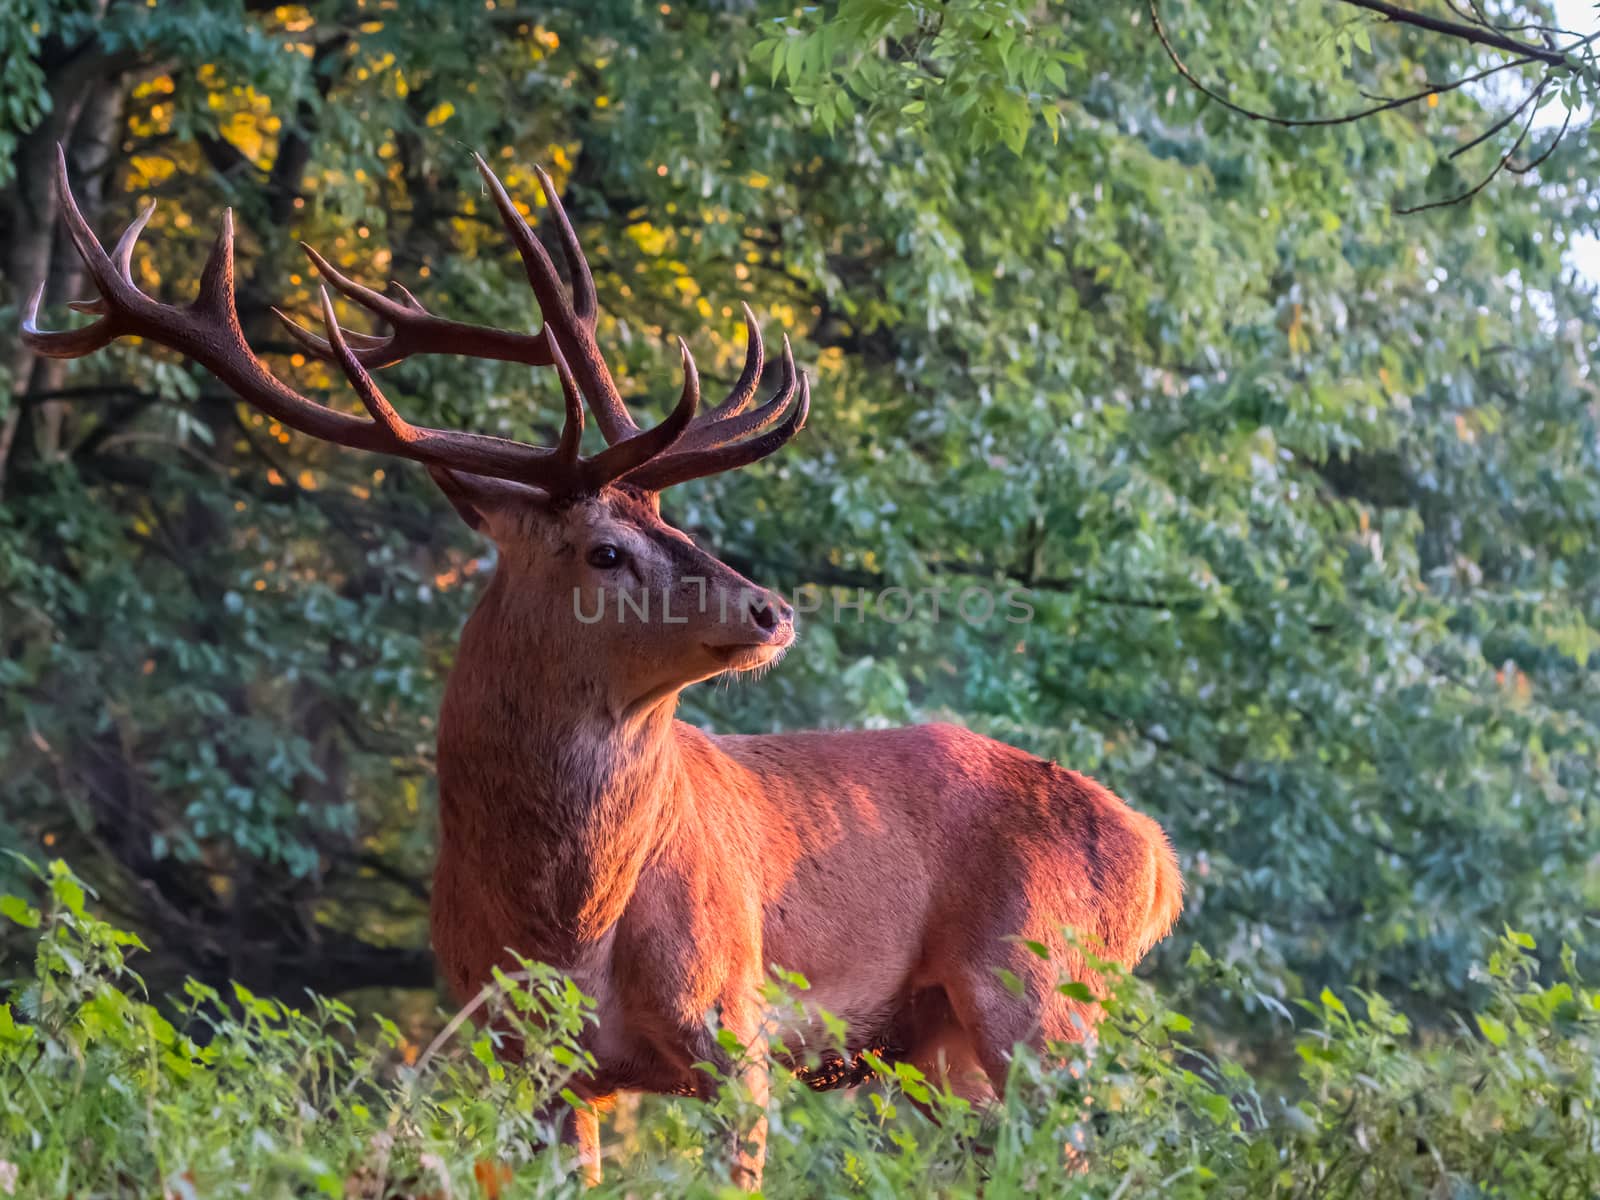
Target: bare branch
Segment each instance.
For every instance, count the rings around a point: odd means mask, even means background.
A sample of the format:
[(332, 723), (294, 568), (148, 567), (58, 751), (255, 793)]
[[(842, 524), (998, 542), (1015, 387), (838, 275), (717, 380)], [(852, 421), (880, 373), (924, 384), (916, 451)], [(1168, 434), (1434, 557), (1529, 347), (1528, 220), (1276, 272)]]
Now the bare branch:
[(1523, 175), (1530, 173), (1547, 161), (1562, 141), (1569, 129), (1574, 110), (1569, 108), (1561, 126), (1548, 146), (1527, 163), (1522, 165), (1508, 164), (1506, 169), (1514, 174)]
[(1585, 37), (1565, 47), (1550, 47), (1519, 40), (1480, 23), (1466, 23), (1445, 19), (1399, 6), (1384, 0), (1338, 0), (1342, 3), (1376, 13), (1394, 22), (1408, 25), (1521, 57), (1528, 58), (1577, 73), (1581, 66), (1568, 58), (1571, 53), (1592, 41), (1596, 35)]
[[(1453, 160), (1491, 139), (1526, 113), (1527, 117), (1514, 144), (1478, 184), (1450, 199), (1394, 208), (1396, 214), (1411, 214), (1471, 199), (1504, 170), (1524, 175), (1548, 159), (1571, 125), (1571, 110), (1553, 140), (1534, 160), (1519, 168), (1510, 162), (1528, 138), (1541, 99), (1560, 71), (1592, 79), (1593, 67), (1571, 57), (1574, 52), (1588, 49), (1600, 33), (1579, 37), (1564, 46), (1554, 45), (1554, 35), (1564, 31), (1531, 24), (1512, 28), (1492, 25), (1477, 0), (1465, 0), (1474, 15), (1470, 16), (1453, 0), (1445, 0), (1451, 11), (1467, 20), (1455, 21), (1418, 12), (1381, 0), (1338, 0), (1390, 20), (1517, 56), (1449, 83), (1430, 83), (1424, 90), (1393, 98), (1361, 93), (1378, 103), (1357, 111), (1332, 117), (1290, 118), (1254, 110), (1237, 103), (1200, 80), (1178, 54), (1159, 16), (1158, 0), (1146, 0), (1152, 26), (1165, 53), (1183, 79), (1199, 93), (1245, 118), (1290, 128), (1335, 126), (1350, 123), (1481, 81), (1504, 71), (1542, 62), (1548, 67), (1538, 82), (1515, 108), (1448, 154)], [(1535, 29), (1544, 35), (1543, 47), (1509, 36), (1508, 30)]]
[(1519, 24), (1498, 24), (1491, 20), (1477, 0), (1466, 0), (1467, 8), (1463, 8), (1456, 0), (1445, 0), (1446, 6), (1470, 23), (1480, 25), (1487, 29), (1503, 33), (1537, 32), (1549, 36), (1574, 37), (1581, 36), (1571, 31), (1560, 27), (1531, 22)]
[[(1536, 104), (1529, 114), (1516, 140), (1485, 177), (1468, 190), (1448, 198), (1406, 207), (1395, 207), (1396, 215), (1409, 215), (1438, 208), (1446, 207), (1466, 201), (1479, 193), (1505, 169), (1510, 161), (1520, 149), (1529, 133), (1537, 113)], [(1536, 89), (1535, 96), (1544, 89), (1545, 83), (1541, 83), (1540, 87)]]
[(1507, 126), (1519, 116), (1540, 96), (1551, 81), (1551, 75), (1547, 72), (1517, 107), (1498, 120), (1477, 136), (1452, 150), (1447, 157), (1454, 159), (1488, 140)]
[(1513, 69), (1541, 59), (1537, 56), (1526, 55), (1514, 60), (1510, 60), (1454, 81), (1430, 82), (1422, 90), (1403, 96), (1383, 100), (1366, 108), (1337, 116), (1313, 118), (1288, 118), (1251, 109), (1236, 103), (1199, 80), (1177, 53), (1160, 18), (1156, 0), (1147, 0), (1147, 7), (1155, 33), (1169, 59), (1182, 77), (1197, 91), (1231, 111), (1250, 119), (1290, 128), (1335, 126), (1354, 122), (1481, 81), (1503, 71)]

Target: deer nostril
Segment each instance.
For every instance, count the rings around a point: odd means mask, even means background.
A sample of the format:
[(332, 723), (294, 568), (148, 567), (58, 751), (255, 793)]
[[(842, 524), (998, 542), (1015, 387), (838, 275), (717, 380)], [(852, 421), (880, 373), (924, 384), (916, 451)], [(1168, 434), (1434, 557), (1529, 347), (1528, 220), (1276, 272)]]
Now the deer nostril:
[(752, 619), (759, 628), (766, 632), (770, 632), (776, 628), (779, 622), (779, 617), (773, 603), (757, 600), (752, 602), (750, 611)]

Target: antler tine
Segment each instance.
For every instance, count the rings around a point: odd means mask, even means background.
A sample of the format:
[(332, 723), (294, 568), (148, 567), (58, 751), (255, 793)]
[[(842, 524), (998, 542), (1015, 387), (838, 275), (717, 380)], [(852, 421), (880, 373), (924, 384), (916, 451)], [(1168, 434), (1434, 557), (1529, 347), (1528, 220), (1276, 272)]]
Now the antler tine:
[(137, 240), (156, 210), (156, 201), (151, 199), (137, 217), (127, 226), (114, 248), (110, 257), (120, 274), (130, 279), (132, 274), (132, 256)]
[(556, 221), (571, 281), (573, 311), (577, 317), (592, 326), (598, 315), (598, 304), (595, 286), (589, 266), (551, 178), (542, 167), (535, 166), (534, 171), (547, 202)]
[(769, 456), (788, 442), (804, 427), (810, 408), (809, 379), (802, 373), (799, 379), (799, 398), (788, 419), (781, 426), (746, 441), (709, 450), (694, 450), (662, 455), (629, 476), (629, 482), (647, 491), (659, 491), (683, 482), (739, 468)]
[[(584, 318), (566, 294), (549, 254), (522, 216), (504, 186), (480, 154), (473, 158), (520, 257), (544, 319), (546, 337), (562, 341), (562, 350), (609, 446), (616, 446), (639, 435), (639, 427), (628, 411), (594, 340), (592, 318)], [(583, 256), (563, 211), (556, 205), (565, 251), (583, 262)], [(582, 302), (586, 289), (592, 293), (593, 283), (586, 265), (574, 269), (576, 299)], [(554, 195), (551, 184), (545, 195)]]
[(100, 295), (94, 300), (69, 302), (73, 310), (101, 317), (90, 325), (77, 330), (47, 331), (39, 327), (38, 319), (47, 281), (41, 281), (25, 307), (21, 324), (24, 344), (41, 356), (56, 358), (76, 358), (99, 350), (126, 332), (113, 317), (113, 301), (126, 307), (130, 301), (143, 298), (131, 281), (131, 255), (138, 237), (155, 210), (152, 201), (123, 233), (109, 256), (88, 225), (72, 194), (64, 148), (57, 144), (55, 184), (69, 235)]
[(728, 396), (720, 403), (703, 415), (702, 422), (708, 424), (741, 413), (754, 396), (765, 364), (763, 339), (755, 315), (747, 303), (741, 302), (747, 332), (747, 354), (742, 372)]
[[(57, 143), (56, 184), (64, 222), (73, 243), (92, 279), (104, 297), (125, 301), (138, 293), (130, 278), (121, 273), (92, 231), (77, 204), (70, 187), (65, 149)], [(142, 227), (142, 222), (135, 221), (135, 225)]]
[(487, 187), (505, 226), (524, 264), (524, 268), (546, 322), (554, 315), (573, 312), (570, 302), (563, 291), (559, 277), (548, 253), (518, 209), (503, 184), (481, 155), (474, 153), (474, 162)]
[(223, 210), (221, 226), (216, 240), (203, 265), (196, 298), (190, 308), (195, 311), (202, 312), (237, 328), (234, 276), (234, 231), (231, 207)]
[(417, 431), (397, 411), (382, 393), (369, 373), (362, 365), (346, 340), (337, 318), (331, 297), (326, 286), (318, 286), (324, 325), (328, 332), (328, 340), (345, 375), (374, 421), (382, 427), (397, 444), (403, 445), (417, 440)]
[[(382, 369), (416, 354), (448, 353), (541, 366), (551, 364), (547, 337), (458, 322), (433, 316), (402, 284), (391, 283), (404, 299), (398, 302), (344, 275), (308, 244), (301, 244), (317, 272), (336, 290), (392, 326), (392, 332), (384, 337), (346, 331), (345, 336), (363, 366), (370, 370)], [(275, 307), (271, 310), (294, 340), (311, 355), (327, 362), (338, 361), (330, 344)]]
[(562, 390), (565, 406), (565, 417), (557, 455), (564, 462), (572, 464), (577, 462), (585, 422), (582, 396), (554, 339), (551, 343), (552, 358)]
[[(347, 343), (357, 354), (364, 367), (378, 369), (402, 360), (406, 355), (392, 352), (393, 336), (380, 336), (345, 330), (343, 334)], [(323, 361), (338, 362), (337, 354), (328, 340), (311, 332), (277, 306), (268, 309), (294, 341), (314, 357)]]
[(680, 337), (679, 342), (685, 379), (679, 401), (672, 412), (659, 424), (624, 441), (613, 444), (590, 460), (593, 468), (614, 481), (629, 479), (630, 475), (669, 450), (691, 424), (696, 414), (700, 397), (698, 369), (687, 345)]
[(40, 281), (23, 311), (21, 326), (23, 343), (36, 353), (45, 357), (67, 359), (81, 357), (103, 348), (116, 339), (118, 333), (106, 316), (81, 329), (58, 331), (42, 330), (38, 324), (39, 312), (46, 288), (46, 281)]
[(417, 313), (425, 313), (426, 309), (406, 287), (397, 281), (391, 280), (389, 286), (400, 293), (406, 306)]
[(752, 412), (732, 415), (719, 420), (702, 419), (688, 432), (679, 447), (680, 451), (696, 451), (714, 449), (764, 430), (780, 418), (793, 398), (798, 375), (789, 340), (785, 333), (780, 385), (771, 400)]
[[(274, 306), (268, 309), (283, 325), (285, 329), (296, 342), (322, 361), (337, 362), (336, 353), (328, 340), (311, 332), (282, 310)], [(343, 334), (346, 341), (362, 359), (362, 365), (370, 370), (389, 363), (367, 362), (360, 352), (389, 347), (392, 337), (367, 334), (345, 329)]]
[(404, 321), (410, 312), (407, 306), (392, 300), (346, 276), (331, 264), (312, 245), (302, 242), (301, 247), (319, 275), (343, 295), (392, 324)]

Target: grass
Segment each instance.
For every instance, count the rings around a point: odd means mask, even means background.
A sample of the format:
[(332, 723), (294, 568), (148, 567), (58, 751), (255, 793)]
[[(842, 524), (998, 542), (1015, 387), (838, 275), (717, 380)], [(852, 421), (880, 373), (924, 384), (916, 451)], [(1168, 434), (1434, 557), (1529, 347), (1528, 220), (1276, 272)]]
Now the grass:
[[(1420, 1032), (1379, 996), (1324, 993), (1284, 1027), (1297, 1063), (1294, 1079), (1269, 1086), (1239, 1064), (1204, 1054), (1192, 1023), (1139, 980), (1119, 977), (1090, 1064), (1077, 1046), (1060, 1046), (1048, 1061), (1018, 1052), (1003, 1105), (983, 1113), (935, 1089), (910, 1066), (878, 1063), (876, 1081), (851, 1093), (811, 1093), (774, 1065), (767, 1196), (1428, 1196), (1590, 1197), (1600, 1193), (1599, 994), (1584, 985), (1570, 951), (1542, 966), (1528, 937), (1508, 932), (1482, 964), (1486, 1003), (1454, 1030)], [(8, 895), (0, 913), (30, 934), (34, 959), (0, 1008), (0, 1194), (22, 1197), (156, 1196), (547, 1197), (581, 1193), (539, 1112), (562, 1102), (566, 1081), (586, 1064), (579, 1037), (594, 1019), (591, 1002), (561, 974), (532, 963), (497, 987), (471, 1019), (452, 1020), (426, 1048), (408, 1041), (393, 1021), (317, 996), (296, 1007), (237, 988), (228, 996), (191, 982), (181, 996), (151, 1001), (130, 962), (140, 942), (94, 916), (85, 889), (63, 863), (38, 870), (40, 902)], [(748, 1096), (730, 1084), (714, 1105), (659, 1097), (626, 1106), (608, 1122), (605, 1195), (696, 1197), (731, 1193), (722, 1147), (753, 1115)], [(1228, 972), (1198, 953), (1188, 966), (1187, 993), (1229, 988)], [(514, 1067), (498, 1059), (483, 1016), (524, 1040), (525, 1058)], [(793, 981), (771, 993), (774, 1005), (795, 1003)], [(934, 1124), (906, 1101), (922, 1101), (941, 1116)]]

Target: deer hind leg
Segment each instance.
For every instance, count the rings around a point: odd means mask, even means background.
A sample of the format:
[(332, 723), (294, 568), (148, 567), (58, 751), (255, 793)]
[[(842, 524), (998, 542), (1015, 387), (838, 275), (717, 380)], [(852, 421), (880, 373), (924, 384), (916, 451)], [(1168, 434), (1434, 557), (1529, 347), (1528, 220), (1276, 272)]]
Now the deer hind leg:
[[(1056, 990), (1057, 968), (1026, 951), (1027, 958), (1008, 956), (1007, 968), (1023, 985), (1020, 997), (992, 972), (966, 971), (949, 990), (953, 1008), (972, 1041), (973, 1049), (997, 1096), (1003, 1096), (1016, 1045), (1024, 1044), (1049, 1058), (1048, 1044), (1089, 1042), (1098, 1014), (1096, 1006), (1069, 999)], [(1063, 1168), (1074, 1173), (1087, 1167), (1081, 1147), (1071, 1143), (1064, 1148)], [(1088, 1119), (1092, 1100), (1086, 1089), (1082, 1099), (1082, 1119)], [(1077, 1076), (1077, 1066), (1069, 1069)]]
[[(981, 1110), (996, 1099), (996, 1094), (976, 1052), (972, 1036), (958, 1020), (944, 990), (933, 988), (918, 994), (911, 1005), (900, 1033), (906, 1047), (903, 1058), (919, 1070), (935, 1090), (954, 1094)], [(933, 1108), (907, 1096), (924, 1115), (937, 1122), (938, 1114)]]
[[(907, 1054), (907, 1058), (937, 1090), (950, 1092), (980, 1109), (997, 1099), (997, 1093), (978, 1055), (973, 1039), (966, 1029), (953, 1019), (933, 1032)], [(919, 1105), (931, 1118), (935, 1115)]]
[[(927, 1031), (904, 1057), (926, 1077), (931, 1089), (941, 1096), (949, 1094), (964, 1100), (971, 1106), (981, 1125), (975, 1136), (962, 1139), (969, 1153), (984, 1156), (990, 1153), (980, 1130), (992, 1115), (999, 1096), (979, 1058), (971, 1035), (951, 1015), (944, 1023)], [(947, 1121), (944, 1105), (920, 1101), (904, 1091), (901, 1096), (935, 1125), (943, 1127)]]
[(1019, 996), (991, 969), (964, 967), (946, 987), (957, 1021), (970, 1039), (973, 1053), (997, 1096), (1003, 1096), (1014, 1049), (1020, 1043), (1044, 1053), (1047, 1043), (1082, 1042), (1090, 1035), (1097, 1017), (1093, 1006), (1066, 998), (1056, 990), (1058, 966), (1040, 959), (1024, 948), (1016, 946), (1014, 954), (1009, 949), (1000, 962), (1023, 987)]

